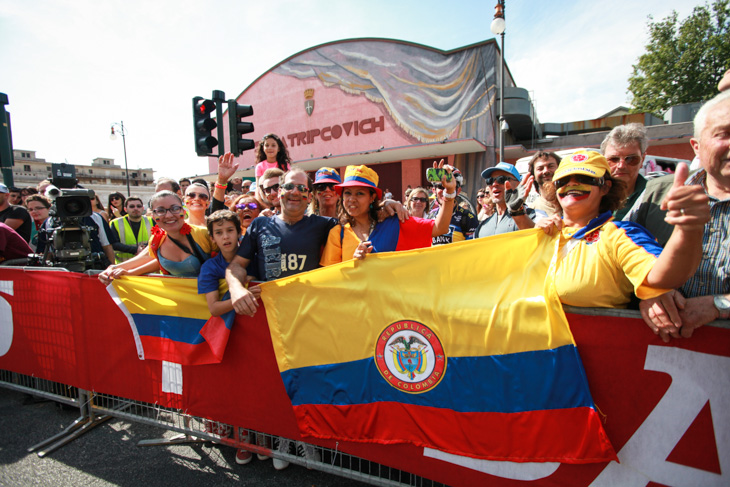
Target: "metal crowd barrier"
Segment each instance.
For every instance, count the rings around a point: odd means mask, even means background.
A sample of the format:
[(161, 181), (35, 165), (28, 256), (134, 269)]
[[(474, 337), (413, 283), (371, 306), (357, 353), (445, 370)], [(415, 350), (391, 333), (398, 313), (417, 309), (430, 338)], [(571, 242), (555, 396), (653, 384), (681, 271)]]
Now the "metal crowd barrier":
[(79, 408), (80, 416), (62, 432), (28, 448), (28, 452), (36, 452), (39, 457), (43, 457), (79, 437), (94, 427), (112, 418), (150, 425), (181, 434), (172, 438), (143, 440), (137, 443), (139, 447), (199, 442), (211, 442), (249, 451), (342, 477), (356, 480), (373, 485), (386, 486), (440, 487), (445, 485), (409, 473), (360, 458), (334, 449), (317, 446), (190, 415), (180, 410), (106, 394), (96, 393), (63, 384), (0, 369), (0, 386), (31, 395)]

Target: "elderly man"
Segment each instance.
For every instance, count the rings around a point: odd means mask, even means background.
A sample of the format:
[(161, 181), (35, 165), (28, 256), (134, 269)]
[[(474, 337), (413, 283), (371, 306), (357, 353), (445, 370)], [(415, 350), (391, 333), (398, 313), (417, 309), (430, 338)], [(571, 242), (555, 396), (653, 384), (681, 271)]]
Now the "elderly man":
[[(650, 327), (666, 341), (672, 336), (690, 337), (694, 329), (717, 319), (728, 319), (730, 315), (730, 250), (727, 244), (730, 239), (730, 229), (727, 222), (730, 211), (730, 90), (714, 97), (699, 110), (694, 120), (694, 136), (690, 142), (699, 159), (701, 169), (690, 175), (685, 184), (700, 186), (710, 199), (710, 221), (704, 226), (703, 249), (703, 258), (695, 274), (679, 290), (670, 292), (656, 299), (643, 301), (640, 306), (644, 319)], [(637, 211), (632, 215), (632, 219), (646, 227), (663, 246), (672, 230), (672, 226), (664, 222), (665, 209), (661, 205), (664, 196), (672, 186), (673, 175), (649, 181)], [(684, 218), (693, 219), (693, 215), (688, 211)]]
[(529, 206), (534, 210), (544, 212), (547, 217), (560, 213), (560, 207), (555, 196), (554, 186), (552, 186), (552, 178), (560, 163), (560, 158), (555, 152), (539, 151), (533, 155), (528, 164), (529, 172), (534, 180), (534, 186), (539, 195)]
[(611, 176), (624, 182), (627, 186), (627, 193), (628, 197), (624, 207), (614, 213), (615, 220), (629, 219), (626, 216), (636, 203), (646, 187), (647, 181), (639, 172), (645, 157), (648, 145), (647, 129), (641, 124), (635, 123), (620, 125), (611, 130), (602, 143), (600, 149), (609, 164)]
[[(536, 217), (535, 210), (523, 206), (524, 197), (533, 182), (533, 177), (529, 174), (521, 183), (519, 171), (511, 164), (504, 162), (500, 162), (495, 166), (482, 171), (482, 176), (486, 181), (491, 201), (495, 204), (496, 210), (493, 215), (482, 221), (477, 228), (475, 236), (480, 238), (534, 227), (534, 221)], [(507, 192), (522, 192), (522, 198), (514, 200), (519, 204), (508, 207), (506, 196)]]

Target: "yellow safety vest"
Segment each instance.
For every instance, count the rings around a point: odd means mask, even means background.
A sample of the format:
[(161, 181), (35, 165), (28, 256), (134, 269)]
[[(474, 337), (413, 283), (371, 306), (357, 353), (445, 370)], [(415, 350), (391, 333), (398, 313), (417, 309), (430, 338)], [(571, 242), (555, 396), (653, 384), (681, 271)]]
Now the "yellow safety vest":
[[(135, 236), (129, 223), (128, 216), (124, 216), (111, 221), (110, 225), (117, 231), (121, 243), (128, 245), (137, 245), (142, 242), (148, 242), (150, 237), (150, 230), (152, 226), (151, 218), (143, 215), (139, 230), (139, 234)], [(116, 261), (117, 264), (132, 258), (136, 254), (133, 254), (115, 251)]]

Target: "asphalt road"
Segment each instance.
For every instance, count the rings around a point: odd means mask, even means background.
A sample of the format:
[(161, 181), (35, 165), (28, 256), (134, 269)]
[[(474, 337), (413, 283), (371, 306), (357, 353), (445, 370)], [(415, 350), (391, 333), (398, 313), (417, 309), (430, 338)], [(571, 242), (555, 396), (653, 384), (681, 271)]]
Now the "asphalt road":
[(37, 400), (17, 392), (0, 387), (0, 486), (204, 486), (261, 486), (274, 485), (278, 487), (310, 486), (323, 487), (351, 487), (367, 485), (360, 482), (305, 468), (294, 464), (282, 471), (275, 471), (270, 460), (261, 462), (255, 458), (250, 464), (242, 466), (234, 463), (235, 449), (210, 443), (186, 445), (142, 447), (135, 446), (138, 440), (175, 436), (175, 432), (167, 431), (151, 426), (112, 419), (95, 428), (68, 444), (43, 458), (27, 452), (28, 448), (62, 431), (78, 417), (78, 410), (66, 407), (62, 408), (54, 402)]

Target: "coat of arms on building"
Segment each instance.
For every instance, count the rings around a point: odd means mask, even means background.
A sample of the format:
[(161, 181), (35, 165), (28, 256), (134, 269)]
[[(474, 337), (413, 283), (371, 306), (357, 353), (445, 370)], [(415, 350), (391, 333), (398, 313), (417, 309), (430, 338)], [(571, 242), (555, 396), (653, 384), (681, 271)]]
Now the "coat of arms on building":
[(309, 88), (304, 91), (305, 101), (305, 110), (308, 115), (311, 116), (313, 112), (315, 103), (314, 98), (313, 100), (314, 94), (314, 89)]

